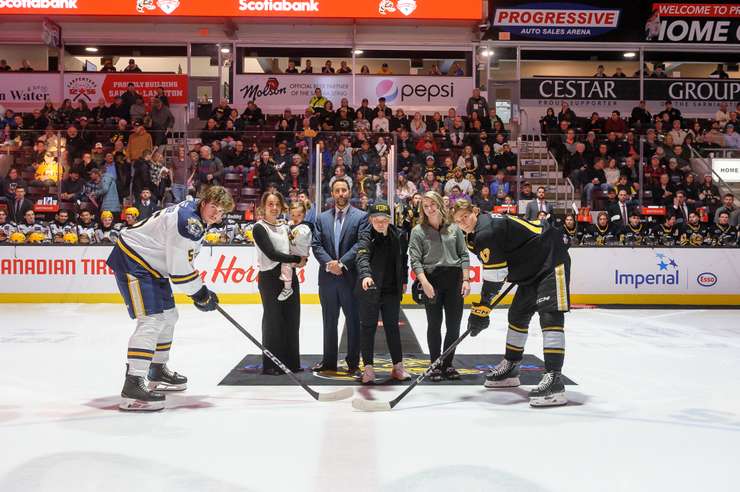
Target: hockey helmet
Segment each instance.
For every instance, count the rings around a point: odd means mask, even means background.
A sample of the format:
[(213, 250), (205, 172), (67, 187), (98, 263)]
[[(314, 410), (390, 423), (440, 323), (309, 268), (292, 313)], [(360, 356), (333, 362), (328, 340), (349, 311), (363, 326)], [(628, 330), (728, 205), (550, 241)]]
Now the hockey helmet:
[(24, 234), (21, 232), (13, 232), (10, 236), (9, 241), (10, 243), (17, 244), (23, 244), (26, 242), (26, 238)]
[[(105, 219), (108, 218), (112, 219), (113, 217), (113, 215), (111, 211), (106, 211), (108, 210), (101, 212), (101, 219)], [(138, 209), (137, 211), (137, 216), (138, 214)], [(132, 206), (131, 208), (133, 208)]]
[(221, 234), (215, 231), (211, 231), (206, 233), (205, 238), (205, 242), (208, 244), (219, 244), (221, 241)]
[(133, 207), (127, 207), (124, 213), (126, 215), (130, 215), (134, 217), (138, 217), (140, 214), (139, 210), (137, 208)]
[(254, 224), (249, 224), (245, 229), (244, 235), (245, 239), (246, 240), (253, 243), (254, 241), (253, 234), (253, 230)]
[(43, 233), (39, 232), (33, 232), (29, 234), (28, 238), (28, 242), (34, 244), (38, 244), (42, 243), (45, 239), (45, 235)]
[(63, 237), (63, 240), (65, 244), (77, 244), (78, 240), (78, 237), (76, 233), (70, 231), (70, 232), (65, 233)]

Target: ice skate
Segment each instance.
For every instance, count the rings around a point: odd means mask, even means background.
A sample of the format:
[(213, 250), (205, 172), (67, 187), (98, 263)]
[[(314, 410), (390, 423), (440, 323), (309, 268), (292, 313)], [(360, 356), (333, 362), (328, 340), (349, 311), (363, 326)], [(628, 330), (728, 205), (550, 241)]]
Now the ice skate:
[(156, 391), (183, 391), (187, 389), (187, 377), (184, 376), (172, 371), (164, 364), (151, 363), (148, 375), (149, 384), (148, 385), (149, 390)]
[(515, 362), (504, 359), (486, 375), (486, 380), (484, 384), (485, 388), (507, 388), (516, 387), (520, 386), (519, 371), (520, 362)]
[(277, 298), (277, 300), (282, 302), (283, 301), (287, 300), (293, 293), (293, 289), (289, 287), (284, 287), (281, 291)]
[(159, 411), (165, 408), (165, 394), (154, 392), (147, 389), (145, 378), (127, 374), (123, 388), (121, 392), (122, 401), (119, 405), (119, 409), (123, 411), (137, 411), (148, 412)]
[(391, 373), (391, 378), (400, 381), (407, 381), (412, 377), (405, 369), (403, 362), (399, 362), (394, 364)]
[(557, 406), (566, 405), (568, 401), (565, 393), (565, 389), (562, 380), (561, 373), (557, 371), (551, 371), (545, 373), (538, 386), (530, 391), (529, 395), (530, 401), (530, 406), (536, 407)]

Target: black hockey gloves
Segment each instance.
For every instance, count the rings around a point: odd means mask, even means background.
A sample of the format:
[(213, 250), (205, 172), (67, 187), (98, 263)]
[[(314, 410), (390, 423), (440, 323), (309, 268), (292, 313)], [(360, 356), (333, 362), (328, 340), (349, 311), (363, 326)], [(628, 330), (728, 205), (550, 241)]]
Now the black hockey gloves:
[(473, 337), (477, 336), (482, 331), (488, 327), (490, 323), (489, 317), (492, 309), (487, 305), (476, 303), (472, 303), (471, 310), (468, 320), (468, 329)]
[(190, 296), (194, 303), (195, 307), (201, 311), (206, 312), (215, 310), (219, 302), (219, 300), (216, 294), (208, 289), (205, 285), (200, 290), (191, 296)]

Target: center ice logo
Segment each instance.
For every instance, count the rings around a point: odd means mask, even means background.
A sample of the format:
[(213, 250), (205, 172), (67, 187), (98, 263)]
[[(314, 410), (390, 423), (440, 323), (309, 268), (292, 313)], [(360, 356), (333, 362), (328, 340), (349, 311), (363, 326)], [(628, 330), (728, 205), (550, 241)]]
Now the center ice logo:
[(652, 273), (632, 272), (628, 273), (622, 272), (616, 268), (614, 272), (615, 285), (633, 286), (636, 290), (642, 285), (678, 285), (679, 281), (679, 266), (674, 258), (672, 258), (662, 253), (656, 253), (657, 267), (657, 273)]

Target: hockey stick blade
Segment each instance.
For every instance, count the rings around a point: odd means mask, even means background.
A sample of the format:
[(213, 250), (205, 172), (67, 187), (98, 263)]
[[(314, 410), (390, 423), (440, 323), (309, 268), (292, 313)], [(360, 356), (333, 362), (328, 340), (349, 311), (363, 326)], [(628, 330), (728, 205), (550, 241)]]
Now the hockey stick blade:
[(392, 408), (391, 403), (387, 401), (369, 400), (358, 398), (352, 400), (352, 407), (360, 411), (369, 412), (390, 411)]
[(337, 401), (346, 399), (351, 397), (355, 394), (353, 388), (347, 387), (336, 391), (325, 393), (318, 393), (318, 401)]

